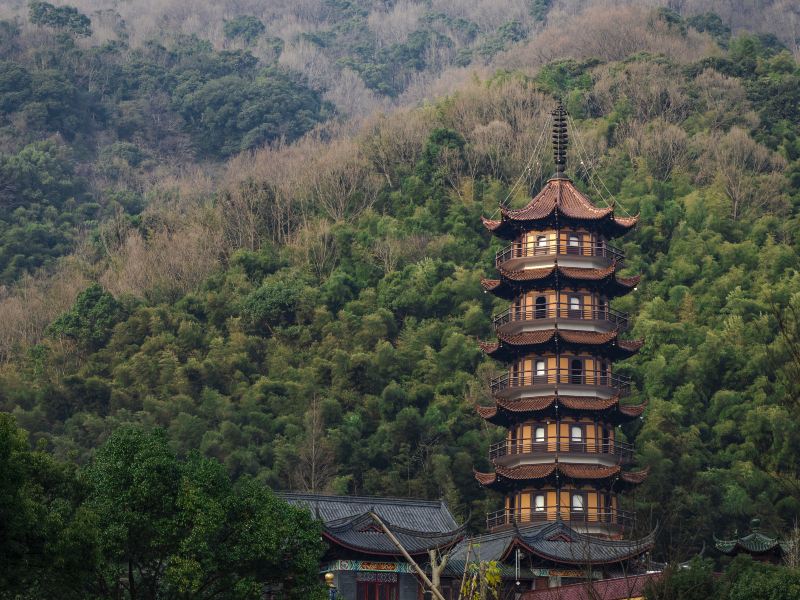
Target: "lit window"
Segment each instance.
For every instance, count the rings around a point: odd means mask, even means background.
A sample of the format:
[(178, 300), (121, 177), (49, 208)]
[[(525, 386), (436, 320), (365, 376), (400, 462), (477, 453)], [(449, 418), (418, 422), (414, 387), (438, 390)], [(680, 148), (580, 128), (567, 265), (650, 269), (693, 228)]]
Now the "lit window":
[(537, 494), (534, 498), (534, 510), (537, 512), (541, 512), (545, 511), (545, 494)]
[(578, 426), (571, 426), (571, 440), (574, 442), (581, 442), (583, 438), (583, 431), (582, 427)]
[(572, 494), (572, 511), (584, 511), (584, 498), (582, 494)]
[(539, 426), (535, 428), (534, 437), (535, 442), (544, 442), (546, 434), (545, 433), (545, 428), (541, 426)]

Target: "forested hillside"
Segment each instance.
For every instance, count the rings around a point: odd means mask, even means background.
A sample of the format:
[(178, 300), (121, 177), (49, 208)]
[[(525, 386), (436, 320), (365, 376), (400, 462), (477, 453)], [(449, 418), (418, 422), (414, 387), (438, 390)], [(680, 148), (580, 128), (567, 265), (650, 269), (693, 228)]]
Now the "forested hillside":
[[(490, 337), (491, 315), (506, 306), (480, 291), (479, 278), (491, 274), (498, 245), (480, 225), (505, 200), (521, 206), (553, 171), (546, 143), (538, 143), (555, 97), (562, 97), (574, 122), (567, 171), (598, 205), (613, 201), (642, 221), (624, 241), (629, 271), (644, 274), (637, 291), (614, 305), (634, 315), (633, 335), (647, 340), (643, 352), (619, 367), (636, 382), (631, 402), (649, 401), (644, 420), (626, 429), (651, 477), (631, 501), (644, 531), (660, 523), (658, 557), (681, 560), (758, 515), (766, 527), (785, 531), (800, 509), (800, 383), (800, 70), (788, 3), (771, 3), (748, 33), (729, 15), (663, 9), (590, 7), (585, 12), (550, 2), (518, 3), (519, 26), (487, 19), (469, 39), (470, 18), (399, 3), (384, 12), (421, 11), (410, 30), (394, 27), (395, 45), (369, 46), (364, 28), (378, 27), (371, 2), (294, 2), (298, 9), (323, 6), (316, 27), (289, 35), (265, 14), (218, 18), (213, 25), (146, 40), (121, 16), (36, 3), (0, 25), (0, 275), (6, 286), (0, 305), (0, 410), (11, 413), (37, 446), (57, 460), (85, 465), (116, 428), (131, 423), (163, 428), (171, 450), (182, 460), (194, 450), (221, 463), (234, 480), (248, 475), (273, 488), (443, 498), (477, 530), (497, 502), (473, 480), (473, 468), (488, 468), (487, 446), (501, 435), (476, 416), (475, 404), (489, 402), (488, 382), (500, 367), (480, 354), (476, 340)], [(337, 65), (336, 76), (369, 89), (369, 102), (349, 106), (309, 64), (301, 66), (299, 47)], [(780, 28), (767, 17), (786, 7)], [(350, 121), (380, 105), (385, 112)]]

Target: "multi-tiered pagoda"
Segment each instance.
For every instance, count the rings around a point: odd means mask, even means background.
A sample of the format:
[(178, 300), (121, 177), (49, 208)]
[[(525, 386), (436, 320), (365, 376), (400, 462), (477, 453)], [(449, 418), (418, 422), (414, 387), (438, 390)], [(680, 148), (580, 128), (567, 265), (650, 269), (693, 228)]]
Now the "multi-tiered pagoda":
[(525, 207), (513, 210), (501, 206), (499, 220), (483, 219), (487, 229), (510, 243), (495, 256), (499, 278), (482, 280), (483, 289), (511, 302), (509, 308), (493, 318), (497, 341), (482, 344), (483, 351), (507, 365), (507, 372), (491, 382), (493, 405), (477, 408), (484, 419), (507, 429), (505, 439), (489, 449), (494, 471), (475, 475), (481, 485), (503, 492), (505, 508), (487, 517), (490, 531), (527, 523), (559, 521), (585, 533), (617, 538), (630, 523), (629, 515), (620, 509), (618, 495), (643, 481), (647, 472), (626, 469), (633, 459), (632, 447), (619, 439), (616, 427), (641, 415), (645, 406), (621, 403), (630, 389), (629, 379), (615, 372), (614, 361), (633, 355), (643, 342), (621, 338), (628, 325), (628, 316), (609, 307), (613, 299), (633, 291), (640, 278), (620, 275), (625, 255), (609, 242), (637, 225), (637, 217), (619, 217), (613, 206), (602, 208), (594, 205), (565, 175), (567, 132), (565, 109), (559, 104), (553, 112), (553, 143), (555, 174)]

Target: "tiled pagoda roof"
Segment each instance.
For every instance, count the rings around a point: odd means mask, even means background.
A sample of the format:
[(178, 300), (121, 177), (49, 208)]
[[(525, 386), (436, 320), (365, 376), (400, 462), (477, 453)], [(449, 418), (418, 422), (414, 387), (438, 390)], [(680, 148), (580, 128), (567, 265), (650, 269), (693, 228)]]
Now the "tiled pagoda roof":
[(445, 573), (458, 576), (463, 572), (469, 546), (473, 546), (469, 559), (474, 559), (476, 546), (480, 548), (480, 560), (501, 562), (513, 556), (514, 550), (519, 549), (542, 560), (558, 564), (579, 565), (583, 566), (619, 563), (640, 556), (653, 548), (655, 540), (655, 531), (642, 538), (635, 540), (611, 540), (580, 533), (563, 522), (558, 521), (518, 526), (499, 532), (486, 534), (470, 539), (463, 540), (453, 550)]
[(594, 287), (601, 287), (610, 295), (622, 295), (632, 290), (639, 282), (641, 278), (639, 275), (627, 277), (618, 275), (616, 262), (605, 268), (588, 268), (566, 267), (558, 265), (542, 268), (518, 270), (514, 271), (498, 268), (500, 279), (482, 279), (481, 284), (484, 290), (491, 292), (503, 298), (512, 299), (519, 289), (525, 289), (553, 283), (556, 279)]
[(637, 224), (639, 217), (621, 217), (614, 215), (614, 206), (603, 208), (597, 207), (566, 178), (553, 178), (548, 181), (542, 189), (525, 207), (518, 209), (500, 208), (500, 219), (494, 220), (482, 218), (484, 226), (495, 235), (506, 238), (514, 238), (520, 230), (529, 230), (556, 222), (572, 222), (603, 229), (606, 234), (611, 236), (622, 235)]
[(746, 536), (732, 540), (722, 540), (714, 538), (716, 548), (721, 552), (728, 555), (735, 555), (741, 552), (754, 555), (759, 555), (773, 552), (781, 554), (788, 550), (790, 542), (784, 542), (766, 535), (758, 531), (754, 531)]
[(475, 478), (483, 486), (492, 487), (513, 481), (524, 481), (552, 479), (558, 476), (576, 481), (619, 481), (631, 485), (635, 485), (644, 481), (648, 475), (649, 469), (638, 471), (623, 471), (619, 465), (610, 466), (554, 462), (546, 464), (523, 465), (514, 467), (497, 466), (494, 472), (490, 473), (475, 472)]
[(620, 399), (619, 395), (606, 399), (593, 397), (549, 395), (510, 400), (499, 398), (495, 398), (495, 404), (491, 406), (480, 406), (476, 407), (478, 414), (485, 419), (496, 424), (503, 424), (511, 420), (515, 421), (524, 415), (541, 413), (570, 412), (605, 412), (609, 420), (619, 422), (629, 421), (642, 415), (646, 407), (646, 403), (635, 405), (620, 405)]
[(509, 335), (498, 332), (498, 341), (489, 343), (480, 342), (481, 349), (489, 355), (498, 358), (509, 355), (513, 356), (521, 349), (529, 347), (553, 345), (582, 348), (590, 347), (607, 355), (617, 358), (625, 358), (631, 356), (641, 348), (644, 340), (619, 340), (617, 331), (601, 332), (561, 329), (547, 329)]
[(281, 497), (291, 504), (307, 508), (323, 522), (323, 534), (329, 542), (349, 550), (371, 555), (397, 556), (401, 554), (392, 542), (375, 523), (369, 513), (374, 511), (411, 554), (425, 554), (428, 549), (446, 547), (458, 542), (464, 536), (464, 526), (459, 527), (443, 501), (429, 501), (413, 499), (318, 495), (294, 493), (280, 493)]

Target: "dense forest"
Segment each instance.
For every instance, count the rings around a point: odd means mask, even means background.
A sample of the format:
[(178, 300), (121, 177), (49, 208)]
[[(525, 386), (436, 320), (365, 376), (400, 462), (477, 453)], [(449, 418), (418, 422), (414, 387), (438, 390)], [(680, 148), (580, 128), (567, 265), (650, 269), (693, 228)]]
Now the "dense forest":
[[(658, 560), (687, 560), (717, 536), (731, 535), (757, 516), (768, 530), (787, 535), (800, 510), (800, 238), (800, 74), (797, 6), (790, 2), (769, 3), (746, 24), (740, 12), (703, 1), (651, 7), (539, 1), (509, 3), (509, 14), (497, 15), (490, 3), (297, 1), (282, 19), (266, 8), (187, 16), (177, 3), (151, 7), (139, 1), (101, 10), (89, 0), (70, 6), (39, 2), (6, 8), (0, 27), (0, 408), (0, 463), (15, 474), (0, 492), (0, 514), (25, 506), (15, 527), (39, 527), (10, 551), (9, 566), (31, 546), (45, 565), (89, 547), (100, 572), (77, 598), (118, 581), (120, 538), (103, 534), (118, 493), (130, 494), (132, 531), (138, 494), (166, 497), (161, 531), (144, 533), (144, 561), (178, 554), (184, 567), (153, 584), (176, 598), (205, 584), (198, 574), (220, 568), (213, 519), (202, 532), (204, 556), (186, 556), (184, 530), (169, 523), (191, 520), (201, 496), (226, 507), (266, 506), (258, 525), (269, 532), (278, 502), (265, 488), (442, 498), (476, 531), (499, 501), (476, 484), (472, 470), (488, 468), (487, 447), (502, 434), (478, 418), (474, 405), (489, 402), (489, 380), (501, 368), (478, 350), (503, 302), (482, 293), (478, 279), (491, 274), (498, 245), (480, 225), (503, 202), (521, 206), (553, 171), (542, 136), (554, 98), (562, 98), (571, 116), (570, 177), (599, 205), (613, 202), (642, 221), (622, 242), (630, 272), (644, 274), (637, 291), (614, 304), (634, 317), (633, 336), (647, 340), (641, 353), (618, 367), (636, 383), (630, 402), (648, 401), (644, 420), (624, 428), (650, 478), (629, 501), (642, 532), (659, 525)], [(120, 462), (138, 456), (161, 466), (151, 480), (120, 471)], [(269, 539), (241, 539), (230, 552), (275, 553)], [(259, 584), (244, 571), (238, 597), (248, 597)], [(0, 568), (0, 583), (26, 584)], [(298, 574), (297, 598), (310, 593)], [(313, 536), (313, 522), (295, 526)]]

